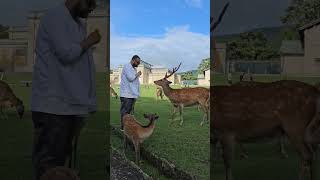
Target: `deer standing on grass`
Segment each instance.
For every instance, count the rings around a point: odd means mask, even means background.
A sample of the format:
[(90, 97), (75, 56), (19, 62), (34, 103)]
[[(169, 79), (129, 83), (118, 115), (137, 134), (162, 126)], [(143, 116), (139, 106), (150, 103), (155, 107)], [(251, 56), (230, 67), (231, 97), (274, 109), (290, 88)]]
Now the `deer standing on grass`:
[(209, 101), (210, 94), (209, 89), (203, 87), (187, 88), (177, 89), (173, 89), (169, 86), (172, 82), (168, 81), (167, 79), (171, 76), (176, 72), (177, 72), (181, 65), (181, 62), (178, 67), (174, 68), (173, 68), (172, 72), (168, 75), (167, 76), (167, 72), (164, 78), (153, 82), (155, 83), (155, 84), (162, 87), (164, 93), (169, 99), (173, 105), (172, 122), (176, 113), (176, 109), (179, 109), (180, 115), (180, 125), (184, 124), (183, 123), (183, 108), (196, 105), (200, 105), (203, 111), (204, 111), (204, 115), (201, 124), (200, 122), (201, 127), (206, 119), (208, 123), (209, 115)]
[(161, 87), (157, 87), (156, 90), (156, 96), (158, 101), (161, 97), (161, 100), (163, 100), (163, 91)]
[(21, 119), (24, 113), (24, 106), (22, 101), (18, 98), (16, 96), (10, 87), (6, 82), (0, 80), (0, 116), (5, 119), (9, 119), (3, 111), (6, 108), (10, 108), (15, 107), (17, 112), (19, 116)]
[(232, 179), (232, 165), (235, 143), (240, 142), (247, 142), (251, 140), (257, 140), (264, 137), (277, 137), (282, 136), (284, 132), (291, 143), (299, 154), (300, 158), (300, 166), (299, 179), (302, 180), (309, 176), (311, 180), (315, 180), (315, 175), (312, 171), (312, 162), (314, 157), (312, 145), (320, 143), (320, 90), (311, 85), (297, 81), (289, 80), (282, 80), (270, 83), (260, 83), (249, 88), (243, 85), (223, 86), (212, 86), (213, 93), (212, 95), (214, 99), (213, 103), (214, 107), (212, 111), (213, 117), (211, 120), (211, 140), (213, 136), (222, 144), (224, 153), (223, 157), (224, 159), (226, 180)]
[(136, 163), (139, 164), (140, 156), (140, 146), (146, 138), (150, 137), (152, 134), (154, 130), (155, 126), (155, 121), (160, 117), (156, 114), (144, 114), (144, 118), (148, 119), (149, 120), (149, 124), (145, 126), (143, 125), (139, 122), (130, 114), (126, 114), (123, 118), (124, 134), (124, 150), (126, 150), (127, 141), (127, 137), (133, 144), (135, 149), (136, 159)]
[(110, 92), (111, 96), (115, 97), (117, 100), (118, 96), (117, 93), (115, 91), (112, 87), (110, 83)]

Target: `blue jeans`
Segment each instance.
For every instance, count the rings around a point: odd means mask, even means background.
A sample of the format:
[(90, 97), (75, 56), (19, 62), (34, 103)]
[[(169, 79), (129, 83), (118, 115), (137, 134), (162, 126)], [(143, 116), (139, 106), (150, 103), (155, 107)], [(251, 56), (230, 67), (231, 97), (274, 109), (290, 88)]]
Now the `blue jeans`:
[(121, 121), (120, 119), (121, 125), (121, 129), (123, 129), (123, 126), (122, 119), (125, 114), (131, 114), (132, 110), (133, 112), (135, 101), (137, 100), (134, 98), (130, 98), (120, 97), (121, 104), (120, 113)]

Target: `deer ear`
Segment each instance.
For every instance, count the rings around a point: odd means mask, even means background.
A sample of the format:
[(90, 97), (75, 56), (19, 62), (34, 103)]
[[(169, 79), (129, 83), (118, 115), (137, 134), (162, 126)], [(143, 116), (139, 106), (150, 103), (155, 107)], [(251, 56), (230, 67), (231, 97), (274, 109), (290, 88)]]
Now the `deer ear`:
[(155, 117), (155, 119), (156, 121), (159, 117), (157, 114)]

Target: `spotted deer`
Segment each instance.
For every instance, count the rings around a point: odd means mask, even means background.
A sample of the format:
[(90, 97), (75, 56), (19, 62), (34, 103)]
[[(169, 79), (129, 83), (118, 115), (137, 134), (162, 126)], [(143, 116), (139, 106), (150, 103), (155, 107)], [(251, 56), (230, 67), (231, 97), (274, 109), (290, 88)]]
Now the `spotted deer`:
[(248, 87), (243, 85), (229, 86), (213, 86), (211, 90), (214, 101), (211, 102), (213, 107), (210, 126), (211, 130), (211, 140), (214, 136), (223, 146), (223, 154), (226, 176), (226, 180), (232, 179), (232, 165), (234, 150), (234, 145), (239, 142), (247, 142), (269, 137), (279, 137), (284, 133), (287, 135), (290, 142), (296, 149), (299, 154), (300, 160), (300, 169), (299, 176), (300, 180), (305, 179), (308, 175), (313, 180), (315, 179), (311, 164), (314, 156), (312, 146), (320, 141), (320, 91), (315, 87), (311, 85), (297, 81), (289, 80), (282, 80), (270, 83), (261, 83)]
[(144, 118), (149, 120), (149, 124), (144, 126), (134, 118), (134, 116), (130, 114), (126, 114), (123, 118), (124, 140), (124, 150), (126, 150), (127, 141), (127, 137), (133, 144), (135, 149), (136, 159), (136, 163), (139, 164), (140, 158), (140, 146), (143, 142), (146, 139), (151, 136), (154, 130), (155, 126), (155, 121), (160, 117), (156, 114), (144, 114)]
[(5, 119), (9, 119), (3, 111), (6, 108), (10, 108), (15, 107), (16, 110), (18, 114), (19, 118), (22, 118), (24, 113), (24, 106), (22, 101), (15, 95), (13, 91), (10, 87), (6, 82), (0, 80), (0, 115)]
[(200, 124), (202, 126), (205, 121), (205, 119), (208, 123), (209, 115), (210, 103), (209, 99), (210, 95), (209, 89), (203, 87), (187, 88), (178, 89), (174, 89), (169, 86), (172, 82), (168, 81), (167, 79), (172, 76), (175, 72), (177, 72), (181, 65), (181, 62), (178, 67), (173, 68), (172, 72), (169, 75), (166, 73), (164, 78), (153, 82), (155, 83), (155, 84), (162, 87), (164, 93), (168, 98), (174, 107), (172, 115), (172, 122), (176, 113), (176, 109), (179, 109), (180, 115), (180, 124), (182, 127), (183, 121), (183, 108), (196, 105), (200, 105), (204, 113), (203, 119), (202, 120)]

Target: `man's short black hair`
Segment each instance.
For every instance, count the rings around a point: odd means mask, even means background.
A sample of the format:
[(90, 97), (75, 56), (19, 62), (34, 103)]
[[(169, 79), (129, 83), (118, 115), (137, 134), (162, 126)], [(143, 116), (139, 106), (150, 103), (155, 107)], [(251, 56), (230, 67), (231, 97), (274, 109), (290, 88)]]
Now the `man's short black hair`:
[(132, 58), (132, 60), (139, 58), (139, 59), (141, 58), (137, 55), (134, 55)]

